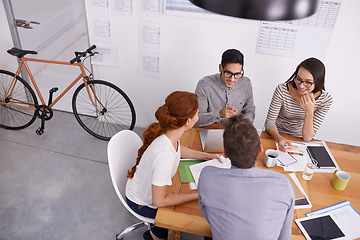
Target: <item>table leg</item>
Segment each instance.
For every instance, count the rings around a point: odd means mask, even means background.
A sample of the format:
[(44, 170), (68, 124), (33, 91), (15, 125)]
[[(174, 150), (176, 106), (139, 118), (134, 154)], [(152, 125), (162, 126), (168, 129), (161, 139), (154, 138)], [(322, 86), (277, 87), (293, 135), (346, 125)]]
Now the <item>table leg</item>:
[(168, 240), (180, 240), (181, 235), (181, 231), (171, 230), (169, 228), (168, 233)]

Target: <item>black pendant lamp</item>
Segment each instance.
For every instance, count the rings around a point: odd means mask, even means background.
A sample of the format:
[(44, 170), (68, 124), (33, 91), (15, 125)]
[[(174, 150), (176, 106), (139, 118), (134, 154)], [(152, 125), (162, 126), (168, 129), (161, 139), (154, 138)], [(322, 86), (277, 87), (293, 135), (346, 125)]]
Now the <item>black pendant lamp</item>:
[(194, 4), (202, 8), (219, 14), (241, 18), (257, 20), (277, 21), (298, 19), (308, 17), (312, 15), (316, 12), (318, 5), (318, 0), (189, 0)]

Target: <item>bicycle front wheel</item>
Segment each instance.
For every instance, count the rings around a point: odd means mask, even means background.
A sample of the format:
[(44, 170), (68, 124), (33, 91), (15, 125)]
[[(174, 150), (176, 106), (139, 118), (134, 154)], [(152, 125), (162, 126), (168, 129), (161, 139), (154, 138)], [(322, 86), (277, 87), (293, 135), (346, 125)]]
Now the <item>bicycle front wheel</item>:
[[(73, 112), (78, 122), (87, 132), (96, 137), (104, 140), (108, 140), (119, 131), (126, 129), (132, 130), (134, 127), (136, 118), (134, 106), (127, 95), (119, 88), (113, 84), (100, 80), (87, 81), (87, 83), (89, 88), (87, 89), (84, 83), (79, 86), (74, 93), (72, 101)], [(90, 93), (90, 98), (89, 96), (88, 89)]]
[(16, 130), (25, 128), (31, 125), (35, 121), (36, 117), (36, 107), (38, 104), (36, 96), (34, 92), (30, 86), (25, 80), (18, 76), (16, 76), (16, 80), (14, 80), (15, 74), (11, 72), (3, 70), (0, 70), (0, 127), (8, 129)]

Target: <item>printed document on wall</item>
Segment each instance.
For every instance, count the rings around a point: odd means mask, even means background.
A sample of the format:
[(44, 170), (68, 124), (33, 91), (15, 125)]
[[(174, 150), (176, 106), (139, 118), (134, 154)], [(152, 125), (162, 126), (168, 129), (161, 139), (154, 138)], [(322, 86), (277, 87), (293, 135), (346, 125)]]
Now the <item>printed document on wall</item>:
[(158, 78), (159, 78), (159, 51), (153, 50), (143, 50), (139, 49), (139, 74), (141, 77)]
[(111, 0), (109, 1), (110, 5), (111, 14), (117, 16), (131, 16), (133, 12), (133, 0)]
[(327, 50), (336, 21), (339, 10), (341, 5), (340, 1), (320, 1), (319, 8), (315, 14), (307, 18), (295, 20), (269, 22), (271, 21), (261, 21), (256, 48), (256, 52), (266, 54), (299, 58), (303, 59), (312, 56), (319, 58), (324, 58)]
[(89, 37), (91, 44), (110, 44), (111, 42), (110, 20), (109, 13), (109, 7), (108, 0), (86, 0), (85, 3), (86, 4), (87, 16), (89, 32)]
[(144, 17), (159, 17), (160, 12), (161, 8), (161, 1), (159, 0), (140, 0), (139, 3), (139, 14)]
[(119, 52), (119, 48), (115, 46), (107, 45), (103, 45), (97, 44), (96, 51), (99, 54), (94, 55), (94, 56), (92, 59), (92, 64), (104, 65), (111, 66), (119, 66), (120, 64)]
[(159, 50), (160, 44), (160, 21), (157, 19), (149, 19), (141, 18), (143, 19), (139, 19), (139, 48), (142, 49)]

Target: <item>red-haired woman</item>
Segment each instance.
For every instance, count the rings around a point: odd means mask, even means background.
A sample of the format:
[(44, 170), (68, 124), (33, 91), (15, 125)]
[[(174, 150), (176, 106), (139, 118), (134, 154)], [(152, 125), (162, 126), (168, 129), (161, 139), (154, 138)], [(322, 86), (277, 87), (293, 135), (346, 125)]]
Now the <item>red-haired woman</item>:
[[(188, 148), (180, 145), (179, 139), (186, 130), (192, 128), (198, 119), (198, 98), (196, 94), (185, 92), (177, 91), (172, 93), (167, 97), (163, 106), (159, 107), (155, 114), (155, 118), (159, 121), (150, 125), (145, 131), (143, 135), (143, 145), (139, 150), (136, 164), (128, 173), (128, 180), (126, 190), (127, 203), (137, 213), (146, 217), (155, 218), (158, 207), (171, 206), (198, 199), (198, 193), (182, 194), (167, 194), (167, 187), (172, 185), (172, 178), (176, 172), (181, 157), (185, 158), (202, 159), (210, 159), (219, 158), (218, 155), (197, 151)], [(152, 227), (150, 231), (146, 231), (143, 235), (144, 239), (162, 239), (167, 237), (167, 229)]]

